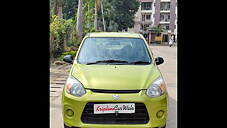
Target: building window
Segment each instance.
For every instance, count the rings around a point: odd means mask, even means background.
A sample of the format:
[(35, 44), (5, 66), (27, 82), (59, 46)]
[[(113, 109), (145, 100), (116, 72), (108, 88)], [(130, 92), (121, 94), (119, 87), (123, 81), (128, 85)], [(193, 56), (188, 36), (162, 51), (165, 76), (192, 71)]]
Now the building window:
[(142, 14), (142, 21), (150, 21), (151, 19), (151, 14)]
[(170, 2), (161, 2), (160, 6), (160, 10), (170, 10)]
[(142, 14), (142, 21), (145, 21), (145, 16), (146, 15)]
[(160, 21), (163, 21), (164, 19), (164, 15), (160, 14)]
[(169, 22), (170, 20), (170, 13), (161, 13), (160, 16), (160, 21), (163, 22)]
[(167, 3), (167, 9), (170, 10), (170, 3), (171, 2)]
[(141, 6), (141, 10), (152, 10), (152, 2), (142, 2)]
[(151, 15), (146, 15), (146, 20), (149, 20), (147, 21), (151, 20)]

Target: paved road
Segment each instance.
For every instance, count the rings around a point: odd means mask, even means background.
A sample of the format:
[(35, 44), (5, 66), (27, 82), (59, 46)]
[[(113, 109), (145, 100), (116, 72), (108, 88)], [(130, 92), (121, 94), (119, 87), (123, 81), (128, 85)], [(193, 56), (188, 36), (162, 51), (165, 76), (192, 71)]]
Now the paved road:
[(64, 65), (56, 66), (51, 65), (50, 68), (50, 122), (50, 128), (63, 128), (63, 121), (61, 107), (61, 95), (62, 89), (68, 76), (69, 71), (71, 67), (71, 65), (65, 64)]
[(176, 60), (177, 54), (177, 49), (176, 47), (160, 46), (151, 46), (150, 48), (152, 49), (154, 56), (158, 56), (163, 57), (164, 61), (164, 63), (158, 66), (161, 71), (167, 86), (167, 88), (169, 95), (169, 113), (167, 125), (167, 128), (177, 128), (177, 107), (177, 83), (177, 71), (176, 73), (177, 68), (177, 64)]
[[(160, 46), (151, 46), (151, 48), (154, 54), (154, 56), (159, 56), (163, 57), (165, 62), (161, 65), (159, 67), (162, 73), (166, 83), (169, 94), (169, 116), (167, 124), (167, 128), (177, 128), (176, 125), (176, 107), (177, 103), (176, 86), (176, 47)], [(61, 100), (61, 96), (60, 96), (62, 89), (63, 86), (67, 77), (69, 69), (70, 69), (71, 65), (70, 65), (64, 64), (66, 65), (55, 66), (51, 66), (50, 71), (50, 84), (51, 82), (50, 89), (50, 121), (51, 128), (63, 128), (61, 106), (60, 102)]]

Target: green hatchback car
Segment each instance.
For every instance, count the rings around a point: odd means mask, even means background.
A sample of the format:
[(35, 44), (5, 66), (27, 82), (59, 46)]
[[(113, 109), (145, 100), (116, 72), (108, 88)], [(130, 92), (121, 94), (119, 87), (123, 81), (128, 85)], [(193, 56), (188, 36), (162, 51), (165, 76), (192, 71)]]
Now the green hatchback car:
[(83, 39), (77, 53), (76, 57), (74, 58), (70, 55), (64, 56), (64, 61), (73, 64), (69, 74), (69, 76), (63, 89), (62, 98), (62, 110), (65, 128), (165, 128), (167, 119), (168, 103), (168, 96), (166, 86), (161, 73), (157, 66), (165, 61), (160, 57), (154, 58), (145, 39), (141, 34), (118, 32), (101, 32), (99, 33), (91, 33), (86, 35)]

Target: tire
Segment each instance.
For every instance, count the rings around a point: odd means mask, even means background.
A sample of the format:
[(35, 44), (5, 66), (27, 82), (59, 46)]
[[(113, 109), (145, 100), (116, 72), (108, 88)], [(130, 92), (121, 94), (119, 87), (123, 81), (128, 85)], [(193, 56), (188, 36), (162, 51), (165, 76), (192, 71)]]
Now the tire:
[[(64, 124), (64, 128), (72, 128), (68, 126)], [(72, 127), (75, 128), (80, 128), (78, 127)]]
[(64, 128), (72, 128), (68, 126), (64, 124)]

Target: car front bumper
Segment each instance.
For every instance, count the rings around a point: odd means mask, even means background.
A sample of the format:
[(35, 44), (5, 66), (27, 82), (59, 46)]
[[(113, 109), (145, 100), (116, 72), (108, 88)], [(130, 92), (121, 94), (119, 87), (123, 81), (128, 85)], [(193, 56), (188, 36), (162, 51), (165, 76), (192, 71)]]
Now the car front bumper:
[[(62, 107), (63, 117), (65, 125), (72, 127), (91, 128), (111, 128), (115, 127), (120, 128), (147, 128), (158, 127), (162, 127), (166, 125), (168, 106), (168, 94), (166, 93), (161, 96), (155, 98), (151, 98), (149, 97), (145, 94), (146, 90), (142, 90), (138, 93), (124, 94), (118, 94), (120, 98), (117, 100), (113, 100), (113, 93), (95, 93), (90, 90), (86, 90), (86, 94), (81, 97), (79, 97), (73, 96), (67, 93), (63, 90), (62, 101)], [(135, 103), (141, 103), (145, 104), (149, 116), (149, 120), (147, 124), (88, 124), (81, 122), (81, 118), (84, 108), (88, 102), (99, 102), (116, 103), (120, 102)], [(164, 115), (162, 117), (158, 118), (157, 119), (156, 113), (161, 110), (164, 111)], [(66, 110), (67, 110), (69, 109), (73, 110), (74, 114), (74, 115), (70, 117), (66, 114)]]

